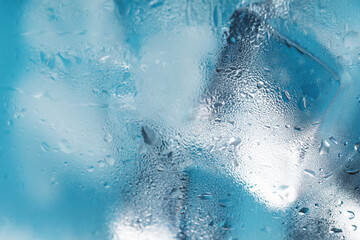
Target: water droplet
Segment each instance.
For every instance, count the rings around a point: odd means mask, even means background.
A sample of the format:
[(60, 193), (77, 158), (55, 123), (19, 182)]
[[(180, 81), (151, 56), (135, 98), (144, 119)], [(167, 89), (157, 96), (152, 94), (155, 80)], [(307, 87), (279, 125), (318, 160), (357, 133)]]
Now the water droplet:
[(108, 165), (113, 166), (115, 164), (115, 160), (114, 157), (110, 156), (112, 155), (107, 155), (105, 158), (106, 163), (108, 163)]
[(213, 14), (213, 18), (214, 26), (217, 27), (218, 27), (221, 19), (221, 12), (218, 7), (219, 6), (215, 6)]
[(356, 225), (352, 225), (352, 230), (355, 231), (357, 230), (357, 226)]
[(49, 151), (50, 147), (49, 146), (46, 142), (41, 142), (41, 149), (45, 152)]
[(356, 151), (360, 152), (360, 142), (357, 142), (354, 146), (355, 151)]
[(198, 194), (198, 198), (205, 200), (210, 200), (214, 197), (213, 196), (210, 192), (207, 192), (203, 193), (199, 195)]
[(326, 173), (326, 174), (322, 176), (322, 179), (326, 180), (332, 177), (333, 176), (332, 172), (328, 172), (330, 173)]
[(339, 200), (337, 204), (337, 206), (341, 207), (343, 205), (343, 201), (341, 200)]
[(323, 155), (329, 153), (330, 147), (330, 145), (327, 140), (323, 140), (321, 143), (321, 145), (319, 149), (320, 156), (321, 155)]
[(346, 33), (344, 37), (344, 43), (345, 47), (352, 49), (355, 48), (360, 47), (360, 34), (358, 32), (352, 31), (350, 31)]
[(333, 143), (338, 144), (337, 140), (332, 136), (329, 137), (329, 138)]
[(298, 108), (299, 106), (300, 110), (304, 111), (307, 107), (307, 102), (305, 96), (303, 96), (299, 99), (298, 104)]
[(310, 211), (309, 208), (305, 207), (303, 209), (302, 207), (299, 211), (299, 215), (305, 215), (309, 214)]
[(95, 170), (94, 166), (89, 166), (87, 170), (89, 172), (93, 172)]
[(292, 187), (286, 185), (282, 185), (278, 187), (277, 192), (279, 197), (284, 200), (284, 201), (289, 203), (294, 201), (296, 199), (297, 195), (296, 189)]
[(220, 199), (219, 201), (219, 205), (222, 207), (227, 208), (225, 207), (230, 207), (231, 205), (231, 200), (227, 199)]
[(347, 172), (347, 173), (351, 175), (355, 175), (355, 174), (359, 173), (359, 169), (353, 168), (352, 169), (348, 169)]
[(225, 230), (231, 230), (231, 224), (229, 222), (225, 222), (222, 226), (222, 229)]
[(106, 133), (104, 137), (104, 141), (108, 143), (112, 142), (113, 138), (111, 134), (110, 133)]
[(61, 151), (68, 154), (72, 153), (75, 150), (73, 150), (71, 145), (68, 140), (64, 139), (62, 139), (58, 144)]
[(7, 124), (8, 126), (12, 126), (13, 125), (13, 121), (11, 119), (7, 121)]
[(330, 229), (331, 234), (332, 233), (337, 233), (335, 234), (340, 233), (342, 232), (342, 229), (333, 227), (333, 228)]
[(283, 99), (286, 103), (290, 101), (291, 98), (289, 92), (285, 90), (285, 91), (282, 92), (282, 97)]
[(52, 185), (58, 184), (57, 183), (57, 181), (55, 177), (51, 177), (50, 181)]
[(309, 169), (306, 169), (304, 170), (305, 174), (306, 174), (312, 177), (316, 176), (316, 173), (313, 171)]
[(105, 165), (105, 161), (103, 160), (99, 160), (98, 162), (98, 166), (101, 168), (103, 168)]
[(151, 2), (150, 3), (150, 7), (152, 8), (156, 8), (162, 6), (164, 4), (164, 0), (155, 0)]
[(355, 213), (352, 211), (347, 211), (348, 217), (350, 220), (354, 219), (355, 217)]
[(233, 146), (234, 146), (235, 149), (241, 142), (241, 139), (239, 138), (237, 138), (231, 137), (229, 141), (229, 144)]
[(303, 128), (299, 126), (296, 126), (293, 128), (297, 131), (303, 131)]
[(108, 182), (104, 182), (103, 186), (106, 188), (110, 188), (110, 186)]
[(257, 83), (257, 88), (260, 89), (264, 87), (264, 82), (260, 81)]

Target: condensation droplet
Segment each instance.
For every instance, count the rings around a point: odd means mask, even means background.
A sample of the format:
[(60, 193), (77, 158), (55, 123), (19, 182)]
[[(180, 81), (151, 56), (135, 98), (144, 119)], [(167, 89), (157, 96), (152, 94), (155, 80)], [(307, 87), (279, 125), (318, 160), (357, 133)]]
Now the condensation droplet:
[(358, 32), (354, 31), (350, 31), (346, 33), (344, 37), (344, 43), (345, 47), (352, 49), (355, 48), (360, 47), (360, 34)]
[(348, 217), (350, 220), (354, 219), (355, 217), (355, 213), (352, 211), (347, 211)]
[(328, 141), (327, 140), (323, 140), (321, 143), (321, 145), (319, 149), (320, 156), (321, 155), (323, 155), (329, 153), (330, 149), (330, 145)]
[(354, 146), (355, 151), (356, 151), (360, 152), (360, 142), (357, 142)]
[(95, 170), (94, 166), (89, 166), (87, 170), (89, 172), (93, 172)]
[(264, 82), (260, 81), (257, 83), (257, 88), (260, 89), (264, 87)]
[(309, 214), (310, 211), (309, 208), (305, 207), (303, 209), (302, 207), (299, 211), (299, 215), (305, 215)]
[(68, 140), (64, 139), (62, 139), (58, 144), (61, 151), (68, 154), (72, 153), (75, 150), (73, 150), (71, 145)]
[(304, 172), (306, 174), (312, 177), (316, 176), (316, 173), (313, 171), (309, 169), (305, 169)]
[(198, 194), (198, 198), (205, 200), (209, 200), (213, 199), (213, 197), (212, 193), (208, 192), (204, 192), (206, 193), (203, 193), (199, 195)]
[(241, 142), (241, 139), (236, 137), (237, 138), (231, 137), (229, 141), (229, 145), (234, 146), (235, 149)]
[(282, 92), (282, 97), (285, 102), (289, 102), (291, 99), (289, 92), (285, 90), (285, 91)]
[(44, 152), (48, 152), (50, 148), (48, 144), (45, 142), (41, 142), (41, 148)]
[(107, 155), (105, 159), (106, 163), (108, 163), (108, 165), (113, 166), (115, 164), (115, 160), (114, 157), (110, 156), (112, 155)]
[(353, 168), (349, 169), (347, 169), (347, 173), (351, 175), (355, 175), (355, 174), (359, 173), (359, 169)]
[(333, 227), (333, 228), (330, 229), (331, 234), (332, 233), (337, 233), (335, 234), (340, 233), (342, 232), (342, 229)]
[(332, 136), (329, 137), (329, 138), (333, 143), (338, 144), (337, 140)]
[(110, 133), (106, 133), (104, 137), (104, 141), (108, 143), (112, 142), (113, 138), (111, 134)]
[(98, 166), (101, 168), (103, 168), (105, 165), (106, 164), (104, 160), (99, 160), (98, 162)]

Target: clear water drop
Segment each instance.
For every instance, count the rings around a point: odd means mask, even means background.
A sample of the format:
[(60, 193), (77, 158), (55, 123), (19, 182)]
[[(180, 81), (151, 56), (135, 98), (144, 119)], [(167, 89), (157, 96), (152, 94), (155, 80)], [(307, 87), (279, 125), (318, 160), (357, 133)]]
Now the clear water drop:
[(95, 170), (94, 166), (89, 166), (87, 170), (89, 172), (93, 172)]
[(330, 232), (333, 233), (337, 234), (343, 232), (342, 229), (333, 227), (333, 228), (330, 229)]
[(213, 199), (213, 194), (209, 192), (204, 192), (206, 193), (203, 193), (199, 195), (198, 194), (198, 198), (202, 199), (203, 200), (209, 200)]
[(349, 169), (347, 169), (347, 173), (351, 175), (355, 175), (355, 174), (359, 173), (359, 169), (353, 168)]
[(317, 174), (313, 171), (309, 169), (305, 169), (304, 172), (306, 174), (311, 177), (317, 176), (315, 175)]
[(101, 168), (103, 168), (106, 164), (104, 160), (99, 160), (98, 162), (98, 166)]
[(50, 148), (48, 144), (45, 142), (41, 142), (41, 148), (44, 152), (48, 152)]
[(111, 134), (110, 133), (106, 133), (104, 137), (104, 141), (108, 143), (112, 142), (113, 138)]
[(305, 207), (303, 209), (302, 207), (299, 211), (299, 215), (305, 215), (309, 214), (310, 211), (309, 208)]
[(333, 143), (338, 144), (338, 141), (332, 136), (329, 137), (329, 138)]
[(360, 152), (360, 142), (357, 142), (354, 146), (355, 151), (356, 151)]
[(234, 138), (235, 137), (231, 137), (229, 141), (229, 145), (234, 146), (235, 149), (241, 142), (241, 139), (236, 137)]
[(111, 155), (107, 155), (105, 159), (106, 163), (111, 166), (113, 166), (115, 163), (115, 158)]
[(320, 156), (321, 155), (323, 155), (329, 153), (330, 149), (330, 145), (328, 141), (327, 140), (323, 140), (321, 143), (321, 145), (319, 149)]
[(58, 144), (61, 151), (67, 154), (69, 154), (73, 152), (74, 152), (74, 150), (68, 140), (64, 139), (62, 139)]
[(350, 220), (354, 219), (355, 217), (355, 213), (352, 211), (347, 211), (348, 217)]

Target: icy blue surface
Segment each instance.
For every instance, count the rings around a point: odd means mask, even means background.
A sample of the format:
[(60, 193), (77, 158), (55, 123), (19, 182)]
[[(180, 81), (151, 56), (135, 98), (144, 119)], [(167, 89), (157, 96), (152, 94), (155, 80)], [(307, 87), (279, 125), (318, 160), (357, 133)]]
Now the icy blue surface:
[(331, 1), (230, 1), (105, 0), (91, 1), (1, 0), (0, 5), (0, 221), (0, 239), (12, 240), (169, 239), (357, 239), (360, 224), (359, 173), (360, 134), (358, 125), (359, 113), (359, 88), (360, 4), (356, 1), (339, 2)]

